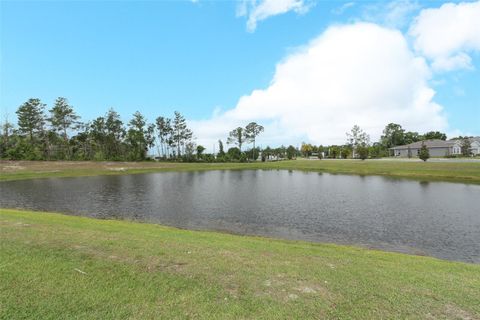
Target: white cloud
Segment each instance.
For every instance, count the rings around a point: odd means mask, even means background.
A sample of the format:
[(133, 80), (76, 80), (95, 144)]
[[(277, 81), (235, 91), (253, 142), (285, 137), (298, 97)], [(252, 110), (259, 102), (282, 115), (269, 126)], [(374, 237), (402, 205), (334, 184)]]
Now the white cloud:
[(414, 45), (416, 50), (423, 55), (432, 60), (432, 67), (438, 71), (472, 67), (471, 59), (467, 52), (480, 50), (480, 1), (475, 2), (454, 4), (450, 3), (445, 4), (438, 8), (422, 10), (411, 26), (409, 33), (414, 39)]
[(333, 14), (339, 15), (343, 14), (346, 10), (354, 6), (355, 6), (355, 2), (348, 2), (341, 5), (341, 6), (334, 9), (332, 11)]
[(304, 0), (261, 0), (257, 2), (256, 0), (244, 0), (237, 6), (237, 16), (248, 16), (247, 25), (247, 30), (252, 33), (256, 28), (258, 22), (273, 16), (293, 11), (300, 14), (305, 13), (310, 9), (311, 3), (307, 4)]
[(390, 122), (401, 123), (406, 129), (415, 131), (442, 130), (447, 129), (447, 121), (443, 113), (442, 107), (432, 100), (435, 93), (428, 83), (430, 72), (423, 58), (417, 57), (410, 50), (406, 40), (400, 32), (369, 23), (358, 23), (351, 25), (330, 27), (321, 35), (299, 51), (288, 56), (276, 66), (276, 70), (270, 85), (265, 89), (259, 89), (240, 98), (235, 108), (217, 114), (211, 119), (192, 123), (200, 143), (209, 146), (220, 137), (224, 139), (229, 131), (239, 125), (245, 126), (249, 121), (256, 121), (267, 126), (261, 139), (264, 143), (277, 144), (298, 142), (304, 139), (316, 144), (345, 143), (345, 132), (349, 131), (353, 125), (357, 124), (369, 133), (373, 139), (378, 139), (385, 125)]
[(472, 60), (470, 56), (463, 52), (454, 55), (448, 56), (441, 56), (435, 57), (432, 63), (432, 68), (437, 71), (449, 71), (457, 69), (472, 69), (473, 67), (471, 61)]
[(418, 2), (410, 0), (393, 0), (395, 1), (386, 2), (381, 4), (377, 3), (370, 5), (366, 5), (363, 11), (362, 20), (377, 23), (388, 27), (397, 28), (402, 28), (408, 25), (411, 20), (412, 15), (420, 9)]

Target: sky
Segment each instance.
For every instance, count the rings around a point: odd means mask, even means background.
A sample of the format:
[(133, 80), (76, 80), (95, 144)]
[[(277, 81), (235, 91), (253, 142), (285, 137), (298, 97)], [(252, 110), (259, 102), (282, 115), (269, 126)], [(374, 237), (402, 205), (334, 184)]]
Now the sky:
[(198, 143), (210, 148), (219, 139), (225, 140), (230, 130), (254, 121), (264, 126), (265, 130), (256, 143), (260, 145), (297, 145), (303, 141), (321, 145), (345, 143), (347, 131), (357, 124), (376, 141), (387, 123), (399, 123), (407, 130), (422, 132), (437, 130), (445, 132), (451, 137), (459, 135), (480, 135), (480, 1), (337, 1), (303, 0), (213, 1), (42, 1), (0, 0), (0, 118), (16, 121), (15, 109), (29, 98), (40, 98), (50, 109), (58, 96), (66, 97), (84, 122), (102, 115), (112, 107), (121, 114), (125, 123), (137, 109), (152, 123), (158, 116), (171, 117), (176, 109), (185, 115)]

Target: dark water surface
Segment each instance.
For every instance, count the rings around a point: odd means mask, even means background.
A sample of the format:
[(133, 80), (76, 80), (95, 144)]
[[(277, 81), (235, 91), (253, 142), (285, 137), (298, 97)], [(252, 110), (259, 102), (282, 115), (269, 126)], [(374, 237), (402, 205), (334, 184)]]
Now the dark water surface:
[(13, 207), (47, 211), (54, 211), (100, 218), (132, 219), (186, 228), (216, 230), (283, 238), (357, 245), (409, 253), (430, 255), (442, 258), (480, 263), (480, 186), (454, 183), (413, 181), (374, 176), (361, 176), (282, 171), (245, 170), (241, 171), (174, 172), (116, 176), (45, 179), (4, 182), (0, 183), (0, 207)]

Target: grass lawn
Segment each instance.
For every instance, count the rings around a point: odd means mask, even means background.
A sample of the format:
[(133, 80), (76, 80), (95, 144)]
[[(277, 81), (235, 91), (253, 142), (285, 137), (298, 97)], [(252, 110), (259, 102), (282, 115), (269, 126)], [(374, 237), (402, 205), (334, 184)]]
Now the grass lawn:
[(214, 170), (231, 169), (278, 169), (316, 171), (347, 174), (378, 175), (426, 180), (436, 180), (473, 183), (480, 184), (480, 162), (432, 162), (410, 161), (380, 160), (294, 160), (290, 161), (260, 163), (176, 163), (154, 162), (95, 162), (87, 161), (83, 162), (53, 161), (48, 162), (40, 161), (0, 161), (0, 181), (50, 177), (63, 177), (86, 176), (106, 174), (110, 175), (170, 171)]
[(185, 318), (200, 319), (393, 319), (480, 319), (480, 265), (444, 261), (428, 257), (412, 256), (353, 247), (239, 236), (218, 233), (180, 230), (161, 226), (120, 221), (109, 221), (55, 214), (0, 209), (0, 319), (124, 319), (181, 319)]

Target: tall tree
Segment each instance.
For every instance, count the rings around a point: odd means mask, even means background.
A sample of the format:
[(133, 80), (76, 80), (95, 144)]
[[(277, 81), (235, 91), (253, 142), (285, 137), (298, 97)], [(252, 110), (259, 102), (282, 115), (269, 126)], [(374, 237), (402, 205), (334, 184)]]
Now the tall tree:
[(88, 131), (92, 141), (93, 141), (94, 157), (95, 160), (105, 160), (107, 153), (106, 147), (107, 143), (107, 136), (106, 121), (104, 117), (98, 117), (91, 122), (88, 126), (90, 130)]
[(227, 140), (227, 143), (237, 145), (241, 153), (242, 147), (242, 146), (245, 142), (247, 138), (246, 135), (245, 129), (241, 127), (237, 127), (237, 128), (231, 131)]
[(126, 134), (124, 126), (119, 114), (112, 108), (110, 108), (105, 117), (104, 127), (106, 132), (105, 141), (106, 144), (107, 158), (112, 160), (115, 159), (119, 159), (121, 156), (120, 147), (124, 138)]
[(256, 138), (260, 133), (264, 131), (264, 127), (260, 125), (259, 126), (256, 122), (252, 122), (248, 124), (245, 129), (245, 135), (248, 140), (252, 142), (253, 142), (253, 148), (254, 152), (253, 153), (253, 157), (255, 154), (255, 146)]
[(370, 139), (369, 135), (362, 130), (358, 125), (354, 125), (350, 133), (346, 133), (348, 142), (347, 142), (349, 146), (353, 149), (354, 156), (356, 156), (356, 152), (359, 147), (368, 147), (370, 143)]
[(217, 155), (219, 157), (224, 157), (225, 155), (223, 143), (221, 140), (218, 140), (219, 147), (219, 151)]
[(446, 140), (447, 138), (446, 134), (438, 131), (431, 131), (424, 134), (423, 137), (426, 140), (437, 139), (442, 140)]
[(383, 135), (381, 137), (381, 142), (384, 147), (388, 149), (389, 148), (397, 146), (402, 145), (405, 143), (405, 131), (401, 126), (401, 125), (393, 123), (391, 123), (387, 125), (383, 131)]
[(185, 118), (177, 111), (175, 111), (174, 114), (172, 129), (173, 129), (173, 139), (175, 144), (177, 148), (177, 156), (181, 156), (181, 152), (182, 146), (184, 146), (189, 137), (191, 137), (191, 132), (192, 131), (188, 130)]
[(0, 135), (0, 158), (5, 158), (7, 157), (7, 153), (12, 147), (11, 140), (10, 138), (13, 134), (13, 124), (8, 121), (7, 117), (2, 123), (0, 126), (1, 130)]
[(154, 125), (152, 124), (147, 126), (146, 120), (144, 116), (137, 110), (133, 115), (133, 117), (129, 123), (129, 129), (127, 134), (127, 138), (131, 145), (133, 150), (132, 157), (135, 160), (145, 160), (148, 149), (153, 146), (154, 136)]
[(170, 134), (171, 128), (170, 123), (170, 119), (166, 118), (162, 116), (160, 116), (156, 118), (156, 125), (157, 133), (160, 143), (159, 150), (160, 148), (159, 156), (161, 156), (166, 157), (166, 153), (168, 136)]
[(13, 133), (13, 128), (14, 128), (13, 124), (9, 122), (7, 118), (6, 118), (0, 126), (1, 127), (2, 141), (7, 144), (8, 144), (9, 140), (9, 138)]
[(49, 110), (51, 117), (47, 120), (49, 120), (54, 131), (60, 132), (65, 141), (68, 141), (68, 133), (67, 133), (69, 129), (77, 129), (79, 125), (78, 119), (80, 118), (69, 104), (67, 99), (59, 96), (56, 100), (52, 109)]
[(78, 119), (80, 118), (74, 111), (72, 106), (70, 106), (67, 99), (59, 96), (56, 100), (52, 109), (49, 110), (51, 116), (48, 120), (50, 121), (52, 127), (55, 132), (59, 132), (63, 139), (64, 148), (66, 151), (67, 158), (71, 158), (71, 151), (69, 147), (68, 130), (73, 129), (78, 129), (79, 125)]
[(28, 134), (30, 141), (33, 141), (34, 135), (42, 131), (45, 123), (45, 119), (44, 110), (46, 105), (41, 102), (40, 99), (35, 98), (31, 98), (26, 102), (21, 105), (16, 112), (18, 119), (18, 125), (20, 133)]
[(409, 144), (420, 141), (422, 140), (422, 136), (417, 133), (419, 132), (413, 132), (407, 131), (409, 132), (405, 132), (404, 137), (404, 144)]

